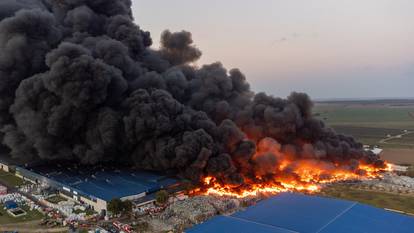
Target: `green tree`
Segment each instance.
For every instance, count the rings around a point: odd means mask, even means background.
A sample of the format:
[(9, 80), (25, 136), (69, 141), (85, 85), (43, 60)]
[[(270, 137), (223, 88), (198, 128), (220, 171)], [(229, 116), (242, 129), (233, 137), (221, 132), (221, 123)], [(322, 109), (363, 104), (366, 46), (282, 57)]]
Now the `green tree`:
[(133, 204), (130, 200), (126, 200), (122, 202), (122, 207), (123, 207), (122, 209), (123, 213), (130, 213), (132, 212)]
[(125, 214), (130, 213), (132, 212), (133, 204), (130, 200), (122, 201), (121, 200), (117, 198), (118, 199), (113, 199), (109, 202), (107, 207), (108, 209), (111, 213), (116, 215), (121, 214)]
[(120, 214), (123, 210), (123, 204), (121, 200), (117, 198), (116, 199), (112, 199), (108, 204), (107, 208), (110, 213), (111, 211), (111, 213), (116, 215)]
[(168, 201), (169, 195), (169, 193), (168, 192), (164, 190), (161, 190), (157, 192), (155, 196), (156, 198), (156, 202), (159, 204), (164, 204)]

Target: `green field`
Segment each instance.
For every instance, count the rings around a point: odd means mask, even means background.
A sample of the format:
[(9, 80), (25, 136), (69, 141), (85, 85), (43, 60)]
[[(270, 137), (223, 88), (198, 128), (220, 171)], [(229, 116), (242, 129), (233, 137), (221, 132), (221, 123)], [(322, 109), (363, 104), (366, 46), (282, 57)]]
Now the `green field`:
[(346, 135), (352, 136), (364, 144), (373, 145), (379, 145), (379, 142), (383, 139), (387, 137), (387, 135), (394, 135), (401, 134), (403, 131), (399, 129), (377, 128), (367, 127), (351, 126), (336, 125), (338, 126), (332, 126), (336, 132)]
[(26, 182), (25, 181), (21, 179), (10, 173), (6, 172), (0, 170), (0, 183), (5, 185), (7, 186), (14, 187), (22, 185)]
[(385, 208), (397, 210), (402, 211), (408, 213), (414, 213), (414, 196), (409, 196), (386, 193), (375, 191), (358, 190), (346, 185), (333, 185), (323, 189), (320, 194), (323, 196), (331, 197), (355, 201), (366, 204), (381, 208)]
[(3, 224), (9, 224), (20, 223), (29, 221), (40, 220), (43, 218), (43, 214), (35, 210), (33, 211), (30, 210), (26, 207), (21, 208), (24, 209), (27, 213), (27, 215), (20, 217), (16, 218), (11, 216), (4, 210), (4, 206), (0, 205), (0, 225)]
[(414, 134), (410, 134), (398, 139), (394, 139), (390, 140), (386, 143), (381, 144), (380, 141), (389, 135), (394, 136), (403, 133), (404, 130), (414, 131), (414, 118), (412, 114), (414, 111), (414, 106), (408, 106), (400, 107), (376, 103), (371, 105), (364, 103), (353, 103), (353, 104), (337, 102), (328, 104), (318, 103), (314, 109), (314, 115), (325, 122), (329, 126), (339, 133), (352, 136), (362, 143), (372, 145), (378, 145), (382, 147), (393, 148), (414, 148)]
[(323, 119), (328, 124), (334, 126), (345, 126), (347, 125), (363, 127), (383, 128), (398, 129), (414, 129), (414, 117), (409, 113), (414, 112), (414, 107), (407, 107), (401, 108), (385, 106), (369, 106), (365, 107), (356, 105), (355, 106), (349, 105), (335, 104), (337, 105), (317, 105), (314, 110), (314, 111), (318, 118)]
[(406, 145), (414, 147), (414, 133), (412, 133), (407, 135), (406, 135), (401, 138), (392, 139), (387, 142), (391, 144), (396, 144), (404, 146), (408, 146)]

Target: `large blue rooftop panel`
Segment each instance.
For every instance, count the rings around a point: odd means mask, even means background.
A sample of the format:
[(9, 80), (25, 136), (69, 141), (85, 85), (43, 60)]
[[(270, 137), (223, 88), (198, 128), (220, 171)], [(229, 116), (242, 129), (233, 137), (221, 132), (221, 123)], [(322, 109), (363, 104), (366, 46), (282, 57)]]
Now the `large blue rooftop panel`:
[(233, 215), (235, 217), (263, 224), (270, 225), (304, 233), (315, 233), (324, 226), (328, 224), (339, 215), (349, 210), (356, 202), (342, 201), (332, 199), (310, 196), (299, 194), (284, 193), (260, 202), (256, 205), (249, 208), (245, 211), (239, 212)]
[(402, 216), (403, 220), (402, 223), (398, 226), (396, 231), (394, 232), (397, 233), (412, 233), (414, 228), (414, 218), (412, 217), (406, 216)]
[(200, 225), (198, 225), (191, 229), (185, 232), (188, 233), (237, 233), (295, 233), (299, 233), (297, 232), (279, 228), (272, 226), (251, 222), (244, 220), (231, 217), (223, 216), (217, 216)]
[(285, 193), (260, 202), (255, 206), (249, 207), (244, 211), (236, 213), (230, 217), (225, 217), (230, 219), (221, 219), (207, 222), (203, 224), (196, 226), (188, 232), (195, 233), (217, 233), (244, 232), (248, 233), (252, 232), (267, 232), (258, 228), (264, 226), (280, 230), (303, 233), (414, 233), (414, 218), (412, 217), (357, 203), (327, 198), (297, 194)]
[(403, 215), (398, 214), (380, 209), (361, 204), (357, 204), (349, 210), (343, 214), (339, 216), (333, 221), (328, 225), (323, 228), (317, 232), (324, 233), (365, 233), (369, 232), (378, 233), (413, 233), (414, 231), (412, 227), (409, 232), (407, 227), (406, 231), (400, 226), (409, 225), (414, 226), (414, 218), (410, 218)]

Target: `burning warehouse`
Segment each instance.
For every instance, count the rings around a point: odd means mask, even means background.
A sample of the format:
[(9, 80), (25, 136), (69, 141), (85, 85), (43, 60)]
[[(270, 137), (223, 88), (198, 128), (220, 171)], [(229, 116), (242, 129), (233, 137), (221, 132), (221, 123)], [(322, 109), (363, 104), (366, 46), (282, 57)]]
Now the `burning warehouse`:
[(175, 189), (178, 184), (177, 180), (159, 174), (140, 171), (123, 170), (123, 171), (113, 169), (109, 170), (94, 168), (82, 168), (66, 166), (59, 166), (58, 169), (44, 166), (28, 168), (18, 167), (15, 168), (17, 176), (36, 184), (58, 191), (60, 195), (65, 197), (88, 205), (99, 213), (107, 211), (107, 205), (109, 201), (115, 198), (132, 201), (139, 200), (148, 195), (152, 195), (156, 192), (162, 189), (168, 190)]
[(312, 116), (312, 102), (305, 93), (293, 93), (285, 99), (273, 97), (264, 93), (253, 93), (244, 75), (237, 69), (227, 70), (219, 63), (197, 67), (191, 64), (201, 57), (201, 52), (193, 43), (191, 33), (185, 31), (177, 32), (164, 31), (159, 49), (151, 48), (152, 40), (149, 32), (142, 30), (133, 20), (131, 9), (131, 0), (78, 0), (27, 0), (20, 2), (7, 0), (0, 2), (0, 117), (1, 141), (13, 159), (21, 161), (38, 161), (52, 167), (55, 160), (91, 165), (109, 163), (155, 171), (173, 170), (180, 176), (216, 190), (224, 187), (226, 192), (238, 193), (258, 189), (313, 189), (316, 183), (358, 176), (370, 176), (386, 168), (386, 164), (351, 137), (339, 135)]

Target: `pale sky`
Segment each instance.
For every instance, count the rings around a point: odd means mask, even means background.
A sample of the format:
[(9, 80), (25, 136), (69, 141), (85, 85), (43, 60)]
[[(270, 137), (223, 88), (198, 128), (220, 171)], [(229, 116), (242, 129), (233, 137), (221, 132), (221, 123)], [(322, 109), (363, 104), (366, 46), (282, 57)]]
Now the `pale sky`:
[(264, 91), (270, 94), (283, 97), (294, 91), (306, 92), (313, 98), (406, 97), (414, 97), (414, 0), (225, 0), (133, 0), (135, 21), (144, 29), (151, 32), (156, 49), (159, 45), (160, 33), (165, 29), (176, 31), (186, 30), (192, 32), (195, 45), (203, 51), (203, 56), (198, 65), (220, 61), (229, 69), (238, 67), (246, 75), (254, 91)]

